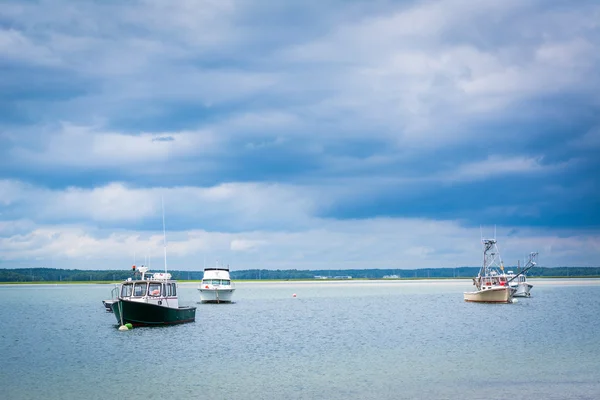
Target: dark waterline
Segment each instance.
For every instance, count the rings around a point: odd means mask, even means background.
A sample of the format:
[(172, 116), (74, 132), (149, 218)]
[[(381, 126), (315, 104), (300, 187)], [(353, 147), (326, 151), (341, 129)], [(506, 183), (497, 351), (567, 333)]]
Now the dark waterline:
[[(461, 292), (472, 289), (469, 282), (400, 282), (238, 283), (234, 304), (197, 304), (196, 323), (162, 328), (141, 328), (119, 333), (114, 316), (105, 312), (101, 301), (109, 296), (111, 285), (60, 285), (0, 286), (1, 355), (0, 380), (4, 399), (200, 398), (205, 399), (378, 399), (449, 398), (474, 399), (600, 399), (600, 317), (600, 286), (595, 279), (578, 284), (546, 281), (534, 287), (531, 299), (520, 299), (517, 304), (499, 305), (464, 303)], [(190, 305), (200, 301), (195, 284), (180, 285), (181, 303)]]

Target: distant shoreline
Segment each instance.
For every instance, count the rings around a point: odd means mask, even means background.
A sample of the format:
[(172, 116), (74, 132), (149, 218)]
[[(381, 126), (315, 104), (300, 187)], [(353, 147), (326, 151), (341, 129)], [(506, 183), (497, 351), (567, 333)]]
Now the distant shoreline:
[[(287, 282), (310, 283), (320, 283), (343, 282), (347, 283), (356, 282), (439, 282), (466, 281), (470, 281), (473, 277), (457, 277), (453, 278), (364, 278), (342, 279), (281, 279), (244, 279), (234, 280), (235, 283), (283, 283)], [(123, 281), (32, 281), (27, 282), (0, 282), (0, 285), (82, 285), (96, 284), (113, 285), (118, 284)], [(562, 277), (558, 276), (556, 277), (529, 277), (530, 281), (556, 281), (574, 282), (578, 280), (589, 281), (600, 280), (600, 276), (576, 276)], [(201, 280), (180, 280), (178, 282), (183, 284), (196, 283), (200, 283)]]
[[(231, 279), (235, 281), (311, 281), (368, 280), (398, 280), (405, 281), (426, 279), (431, 280), (462, 279), (470, 279), (479, 273), (481, 267), (465, 267), (447, 268), (398, 269), (336, 269), (318, 270), (274, 269), (230, 270)], [(30, 268), (8, 269), (0, 268), (0, 282), (7, 283), (29, 283), (34, 282), (55, 284), (68, 282), (93, 283), (103, 283), (120, 282), (134, 275), (135, 269), (105, 270), (86, 270), (51, 268)], [(528, 277), (559, 278), (571, 279), (600, 277), (600, 267), (536, 267), (528, 271)], [(203, 277), (204, 270), (185, 271), (177, 270), (169, 271), (174, 280), (190, 282), (199, 282)], [(517, 267), (507, 266), (505, 271), (518, 271)]]

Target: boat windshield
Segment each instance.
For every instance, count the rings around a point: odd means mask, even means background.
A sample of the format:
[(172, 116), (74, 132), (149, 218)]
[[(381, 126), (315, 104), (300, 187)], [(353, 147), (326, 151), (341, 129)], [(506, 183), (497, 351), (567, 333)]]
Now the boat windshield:
[(133, 297), (141, 297), (146, 295), (147, 286), (148, 286), (147, 282), (135, 282), (134, 285)]
[(149, 296), (158, 297), (161, 295), (161, 283), (149, 283), (148, 292), (148, 294)]
[(204, 284), (221, 285), (230, 285), (230, 280), (208, 279), (203, 281)]
[(493, 276), (492, 278), (488, 277), (484, 278), (483, 283), (484, 286), (494, 286), (498, 285), (503, 286), (506, 284), (507, 280), (505, 276)]
[(133, 284), (129, 283), (125, 284), (123, 284), (121, 290), (121, 297), (131, 297), (132, 293)]
[(173, 297), (177, 296), (176, 285), (175, 283), (166, 283), (165, 286), (166, 292), (166, 296)]

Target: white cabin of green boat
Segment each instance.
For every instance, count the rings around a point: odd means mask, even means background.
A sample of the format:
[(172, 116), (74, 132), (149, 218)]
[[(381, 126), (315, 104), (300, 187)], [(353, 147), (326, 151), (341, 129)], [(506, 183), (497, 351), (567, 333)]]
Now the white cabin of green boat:
[(150, 278), (146, 277), (146, 269), (142, 273), (142, 280), (133, 280), (130, 278), (120, 285), (119, 297), (131, 301), (149, 303), (171, 308), (178, 308), (177, 285), (175, 281), (170, 281), (171, 275), (167, 273), (153, 273)]

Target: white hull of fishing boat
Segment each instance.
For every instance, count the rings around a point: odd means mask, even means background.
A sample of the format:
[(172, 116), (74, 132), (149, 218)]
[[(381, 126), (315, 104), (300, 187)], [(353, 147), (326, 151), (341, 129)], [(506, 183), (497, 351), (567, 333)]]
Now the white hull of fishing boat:
[(232, 301), (233, 293), (235, 289), (231, 288), (211, 288), (201, 287), (200, 289), (199, 287), (201, 302), (206, 303), (228, 303)]
[(483, 288), (480, 290), (473, 292), (464, 292), (464, 300), (468, 302), (498, 303), (511, 303), (514, 290), (509, 287), (493, 287), (489, 288)]

